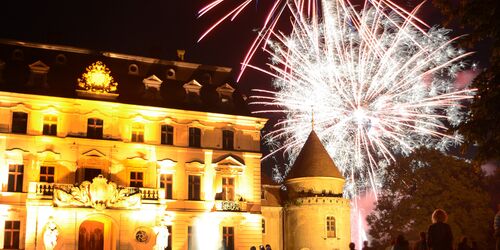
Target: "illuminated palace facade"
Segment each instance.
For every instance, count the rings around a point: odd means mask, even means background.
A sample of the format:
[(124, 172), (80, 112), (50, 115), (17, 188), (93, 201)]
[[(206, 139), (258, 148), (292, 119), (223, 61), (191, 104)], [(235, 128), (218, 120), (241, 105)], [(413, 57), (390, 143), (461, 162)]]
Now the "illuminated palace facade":
[[(169, 61), (68, 47), (3, 40), (0, 44), (0, 246), (6, 249), (208, 249), (212, 246), (227, 249), (245, 249), (263, 244), (265, 223), (261, 210), (260, 131), (266, 123), (265, 119), (250, 116), (243, 99), (228, 82), (231, 78), (230, 69), (182, 62), (183, 52), (178, 50), (179, 61)], [(276, 235), (275, 244), (279, 244), (281, 236)]]

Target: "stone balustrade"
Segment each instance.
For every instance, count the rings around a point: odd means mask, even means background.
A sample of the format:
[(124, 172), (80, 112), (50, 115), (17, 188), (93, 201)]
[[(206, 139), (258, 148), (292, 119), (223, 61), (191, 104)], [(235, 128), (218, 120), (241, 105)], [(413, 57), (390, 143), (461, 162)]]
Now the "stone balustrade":
[(247, 203), (243, 201), (239, 201), (221, 200), (216, 200), (215, 203), (215, 210), (218, 211), (228, 211), (239, 212), (243, 212), (247, 210)]

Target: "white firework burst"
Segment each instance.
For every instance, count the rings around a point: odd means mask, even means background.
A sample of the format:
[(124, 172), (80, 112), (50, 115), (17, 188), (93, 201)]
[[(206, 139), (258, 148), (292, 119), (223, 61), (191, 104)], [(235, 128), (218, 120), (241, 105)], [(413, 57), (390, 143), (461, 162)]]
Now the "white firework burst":
[(314, 128), (337, 165), (348, 180), (345, 193), (352, 197), (359, 188), (368, 186), (377, 189), (384, 174), (385, 165), (394, 160), (394, 154), (407, 154), (422, 146), (444, 150), (462, 139), (458, 134), (447, 134), (447, 127), (459, 124), (462, 116), (460, 102), (472, 98), (473, 90), (469, 89), (458, 90), (454, 88), (455, 75), (466, 66), (461, 59), (470, 54), (452, 46), (456, 39), (449, 39), (447, 30), (428, 27), (414, 15), (420, 6), (410, 13), (388, 1), (366, 1), (364, 6), (356, 8), (347, 0), (322, 0), (322, 16), (303, 15), (300, 6), (304, 1), (289, 2), (288, 7), (293, 16), (293, 28), (289, 35), (274, 31), (267, 49), (271, 56), (270, 70), (249, 66), (274, 76), (275, 92), (261, 90), (254, 104), (265, 105), (269, 107), (257, 112), (285, 112), (286, 118), (278, 123), (276, 130), (266, 135), (271, 142), (280, 144), (274, 148), (276, 152), (285, 151), (293, 161), (310, 132), (312, 119), (314, 119)]

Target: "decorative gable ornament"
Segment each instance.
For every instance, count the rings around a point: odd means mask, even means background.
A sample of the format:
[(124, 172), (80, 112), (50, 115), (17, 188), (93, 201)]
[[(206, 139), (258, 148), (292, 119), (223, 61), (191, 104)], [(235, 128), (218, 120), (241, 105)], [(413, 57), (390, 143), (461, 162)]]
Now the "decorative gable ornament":
[(111, 75), (111, 72), (103, 62), (97, 61), (91, 65), (86, 68), (86, 72), (82, 74), (82, 78), (78, 78), (78, 84), (79, 90), (77, 90), (78, 95), (82, 96), (91, 97), (102, 99), (115, 99), (119, 94), (115, 94), (118, 84)]

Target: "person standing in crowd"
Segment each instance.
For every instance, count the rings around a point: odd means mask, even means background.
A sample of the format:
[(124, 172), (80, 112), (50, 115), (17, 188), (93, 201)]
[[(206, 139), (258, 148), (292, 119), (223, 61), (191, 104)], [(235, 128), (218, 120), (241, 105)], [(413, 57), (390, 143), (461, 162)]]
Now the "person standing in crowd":
[(352, 241), (349, 245), (349, 250), (355, 250), (355, 243), (353, 242)]
[(496, 242), (496, 250), (500, 250), (500, 203), (498, 204), (497, 205), (497, 212), (494, 218), (494, 235)]
[(433, 224), (430, 225), (427, 234), (427, 245), (430, 250), (453, 250), (453, 237), (452, 233), (451, 228), (446, 222), (448, 217), (445, 211), (441, 209), (436, 209), (432, 215), (432, 220)]
[(363, 241), (363, 245), (362, 250), (371, 250), (371, 249), (368, 245), (368, 241)]
[(415, 250), (428, 250), (427, 243), (427, 236), (425, 232), (420, 232), (420, 240), (416, 243), (415, 248)]
[(396, 239), (396, 241), (393, 249), (396, 250), (409, 250), (409, 243), (405, 238), (403, 234), (400, 234)]
[(458, 243), (458, 247), (457, 250), (471, 250), (471, 249), (468, 245), (468, 238), (464, 236), (461, 240), (459, 244)]

